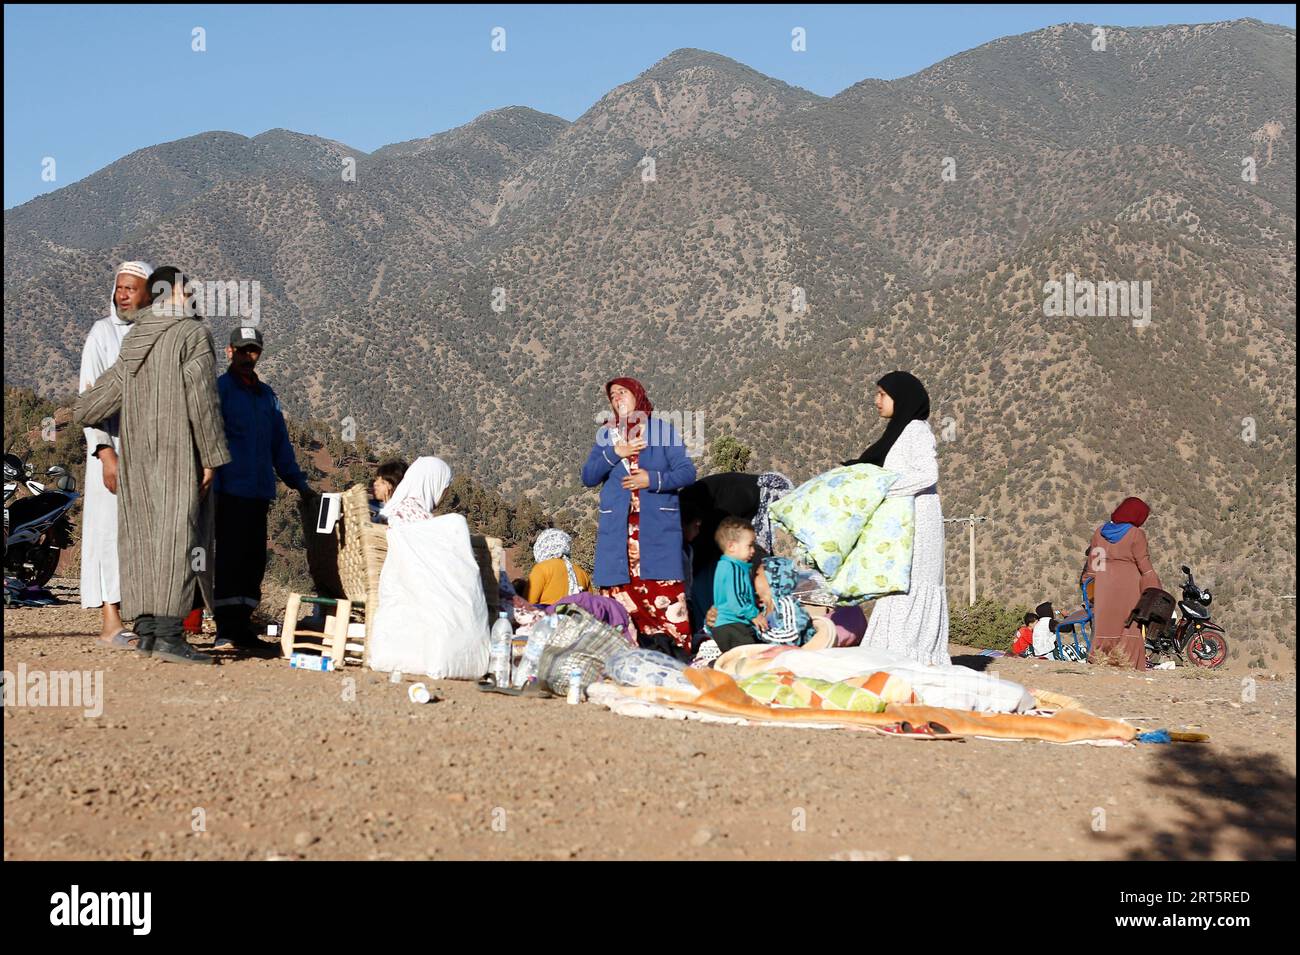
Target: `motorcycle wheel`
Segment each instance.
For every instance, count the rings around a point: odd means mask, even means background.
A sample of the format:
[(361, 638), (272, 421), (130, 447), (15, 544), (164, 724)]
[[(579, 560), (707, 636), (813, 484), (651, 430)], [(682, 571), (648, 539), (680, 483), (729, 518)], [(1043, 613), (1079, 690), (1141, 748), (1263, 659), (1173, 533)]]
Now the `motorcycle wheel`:
[(20, 575), (25, 582), (36, 587), (43, 587), (53, 577), (58, 565), (61, 553), (60, 549), (52, 545), (42, 544), (35, 548), (31, 553), (29, 561), (25, 562)]
[(1221, 632), (1210, 630), (1201, 630), (1191, 637), (1186, 649), (1186, 655), (1190, 662), (1199, 667), (1212, 669), (1221, 666), (1227, 658), (1228, 648), (1226, 637)]

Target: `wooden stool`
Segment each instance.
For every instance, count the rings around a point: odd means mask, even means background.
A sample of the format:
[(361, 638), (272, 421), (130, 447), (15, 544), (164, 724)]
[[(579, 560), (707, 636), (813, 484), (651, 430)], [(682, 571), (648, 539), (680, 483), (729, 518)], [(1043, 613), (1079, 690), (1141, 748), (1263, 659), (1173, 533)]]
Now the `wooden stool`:
[[(337, 668), (341, 668), (347, 660), (348, 630), (353, 605), (353, 601), (294, 593), (290, 593), (286, 605), (284, 622), (281, 635), (281, 646), (285, 658), (300, 650), (314, 651), (331, 658)], [(326, 616), (325, 630), (311, 630), (299, 627), (299, 612), (303, 603), (323, 608), (332, 608), (336, 613)]]

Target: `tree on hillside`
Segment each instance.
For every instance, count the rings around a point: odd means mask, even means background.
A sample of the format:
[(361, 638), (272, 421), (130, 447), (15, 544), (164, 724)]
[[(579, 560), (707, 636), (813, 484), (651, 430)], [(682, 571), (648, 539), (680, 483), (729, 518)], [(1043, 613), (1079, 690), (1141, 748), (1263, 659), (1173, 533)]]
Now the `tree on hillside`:
[(740, 472), (747, 468), (752, 452), (751, 448), (729, 435), (723, 435), (714, 440), (709, 449), (708, 458), (709, 468), (713, 473)]

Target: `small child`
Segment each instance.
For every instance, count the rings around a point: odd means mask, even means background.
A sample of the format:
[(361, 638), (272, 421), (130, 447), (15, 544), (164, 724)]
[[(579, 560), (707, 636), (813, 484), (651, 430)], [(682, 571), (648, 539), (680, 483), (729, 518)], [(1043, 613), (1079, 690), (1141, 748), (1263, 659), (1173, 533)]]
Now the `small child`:
[(1023, 625), (1017, 630), (1012, 642), (1011, 653), (1015, 656), (1032, 656), (1034, 626), (1039, 617), (1034, 613), (1026, 613), (1023, 618)]
[(755, 547), (755, 533), (749, 521), (729, 515), (720, 522), (714, 538), (723, 554), (714, 573), (713, 603), (717, 611), (716, 622), (712, 629), (713, 639), (722, 654), (737, 646), (759, 643), (758, 631), (767, 629), (768, 623), (756, 602), (752, 563)]

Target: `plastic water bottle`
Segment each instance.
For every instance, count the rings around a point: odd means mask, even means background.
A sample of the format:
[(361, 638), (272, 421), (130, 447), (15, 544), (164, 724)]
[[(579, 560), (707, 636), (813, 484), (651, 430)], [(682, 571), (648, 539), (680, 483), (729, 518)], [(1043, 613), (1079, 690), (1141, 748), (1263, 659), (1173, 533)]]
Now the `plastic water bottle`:
[(582, 683), (584, 674), (582, 664), (575, 662), (570, 665), (568, 673), (567, 704), (576, 705), (581, 703), (583, 690)]
[(490, 657), (489, 670), (497, 686), (502, 687), (508, 686), (510, 682), (513, 629), (509, 620), (508, 612), (502, 611), (492, 628), (490, 638)]
[(529, 680), (537, 677), (540, 664), (540, 658), (549, 641), (557, 622), (557, 616), (548, 615), (535, 623), (519, 664), (515, 669), (512, 682), (513, 687), (520, 688)]

